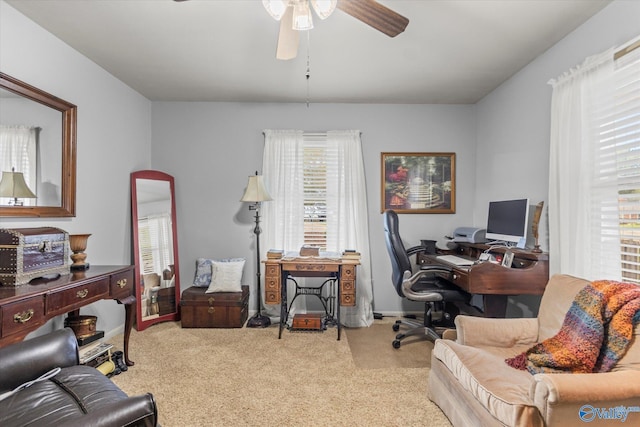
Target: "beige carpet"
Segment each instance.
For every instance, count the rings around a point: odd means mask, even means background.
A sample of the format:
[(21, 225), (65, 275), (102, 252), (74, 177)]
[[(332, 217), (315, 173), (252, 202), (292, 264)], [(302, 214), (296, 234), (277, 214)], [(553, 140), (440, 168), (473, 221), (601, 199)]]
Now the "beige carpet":
[[(129, 395), (153, 392), (158, 404), (160, 422), (165, 427), (204, 426), (439, 426), (451, 426), (445, 416), (426, 396), (427, 367), (396, 367), (381, 369), (358, 369), (359, 365), (373, 367), (370, 354), (355, 363), (348, 343), (352, 338), (362, 342), (367, 331), (346, 330), (339, 342), (335, 328), (320, 333), (284, 332), (281, 341), (277, 337), (277, 326), (261, 329), (181, 329), (179, 323), (156, 324), (142, 332), (132, 331), (129, 356), (137, 363), (124, 373), (112, 378)], [(356, 344), (357, 354), (366, 354), (367, 348), (392, 349), (389, 339), (393, 332), (383, 327), (374, 347)], [(414, 343), (398, 349), (404, 354), (411, 351), (422, 352)], [(120, 336), (111, 341), (122, 345)]]
[(433, 343), (415, 336), (406, 338), (399, 349), (393, 349), (392, 343), (397, 333), (392, 330), (392, 325), (395, 320), (376, 320), (370, 328), (358, 328), (346, 329), (350, 349), (356, 367), (360, 369), (409, 368), (430, 368), (430, 359)]

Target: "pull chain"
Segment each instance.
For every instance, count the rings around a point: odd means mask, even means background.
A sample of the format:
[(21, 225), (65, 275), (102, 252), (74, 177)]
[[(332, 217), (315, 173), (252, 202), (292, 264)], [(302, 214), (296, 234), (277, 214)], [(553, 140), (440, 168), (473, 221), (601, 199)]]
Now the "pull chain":
[(307, 57), (306, 80), (306, 105), (309, 109), (310, 101), (310, 47), (310, 31), (307, 31)]

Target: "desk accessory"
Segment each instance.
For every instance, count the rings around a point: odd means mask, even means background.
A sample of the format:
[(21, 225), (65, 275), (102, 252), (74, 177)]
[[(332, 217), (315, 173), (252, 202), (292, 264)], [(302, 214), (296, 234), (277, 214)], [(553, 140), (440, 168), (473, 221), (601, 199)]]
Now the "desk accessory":
[(256, 171), (255, 176), (249, 176), (249, 180), (244, 194), (241, 200), (243, 202), (252, 202), (249, 206), (249, 210), (255, 210), (255, 225), (254, 232), (256, 236), (256, 278), (257, 300), (257, 312), (247, 323), (247, 327), (268, 327), (271, 323), (270, 318), (261, 314), (261, 291), (260, 254), (259, 237), (261, 233), (260, 225), (260, 217), (259, 210), (262, 202), (273, 200), (269, 194), (264, 184), (262, 176)]
[(531, 251), (534, 253), (542, 253), (538, 240), (539, 236), (539, 224), (543, 208), (544, 201), (542, 201), (536, 205), (533, 221), (532, 228), (532, 233), (535, 240), (534, 249)]
[(89, 268), (89, 264), (85, 261), (87, 257), (85, 251), (87, 247), (88, 239), (92, 234), (70, 234), (69, 239), (70, 249), (74, 252), (70, 256), (74, 263), (70, 266), (71, 270), (85, 270)]

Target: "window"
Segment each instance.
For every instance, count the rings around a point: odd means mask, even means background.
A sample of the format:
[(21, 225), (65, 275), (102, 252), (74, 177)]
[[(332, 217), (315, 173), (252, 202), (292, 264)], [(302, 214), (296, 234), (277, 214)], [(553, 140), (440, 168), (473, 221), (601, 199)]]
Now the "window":
[(623, 280), (640, 283), (640, 48), (621, 57), (615, 61), (611, 91), (613, 91), (613, 103), (595, 109), (599, 137), (596, 143), (595, 168), (596, 176), (596, 194), (615, 194), (614, 199), (603, 195), (594, 198), (594, 208), (600, 221), (600, 236), (605, 246), (609, 241), (620, 247), (620, 267)]
[(570, 274), (590, 280), (609, 279), (640, 283), (640, 37), (627, 45), (620, 55), (613, 48), (587, 58), (582, 63), (549, 82), (553, 87), (551, 110), (549, 197), (549, 235), (550, 273)]
[[(13, 171), (22, 173), (27, 186), (33, 193), (37, 193), (36, 182), (36, 162), (37, 136), (38, 128), (23, 126), (14, 126), (0, 125), (0, 176), (2, 171)], [(25, 198), (20, 200), (26, 206), (36, 206), (36, 199)], [(14, 201), (7, 198), (0, 198), (0, 205), (8, 205)]]
[(173, 263), (173, 251), (171, 235), (172, 231), (170, 215), (154, 215), (139, 219), (138, 223), (139, 237), (139, 245), (141, 270), (141, 274), (149, 274), (162, 271), (169, 265)]
[(304, 215), (304, 244), (316, 246), (326, 251), (327, 245), (327, 162), (334, 162), (338, 159), (328, 157), (329, 151), (326, 144), (326, 135), (303, 134), (303, 165)]
[[(297, 252), (303, 244), (315, 244), (328, 252), (340, 252), (347, 249), (360, 251), (361, 259), (356, 279), (356, 306), (352, 308), (341, 307), (341, 320), (345, 326), (369, 326), (373, 322), (371, 270), (369, 260), (368, 216), (365, 179), (360, 132), (356, 130), (330, 131), (323, 133), (307, 133), (300, 130), (264, 130), (265, 144), (263, 159), (263, 174), (266, 186), (273, 200), (261, 205), (263, 241), (266, 249), (278, 249), (288, 252)], [(295, 302), (294, 309), (306, 308), (306, 299), (298, 298)], [(271, 315), (278, 315), (274, 306)]]

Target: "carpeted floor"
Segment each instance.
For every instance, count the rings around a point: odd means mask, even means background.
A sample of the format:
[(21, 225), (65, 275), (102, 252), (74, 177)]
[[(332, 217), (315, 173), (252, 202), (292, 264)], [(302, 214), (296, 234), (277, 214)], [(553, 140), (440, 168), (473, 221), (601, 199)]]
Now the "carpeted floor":
[[(130, 343), (130, 357), (136, 364), (124, 373), (113, 377), (113, 381), (131, 396), (149, 391), (156, 397), (162, 427), (209, 426), (403, 426), (451, 426), (445, 416), (426, 396), (427, 365), (418, 367), (402, 367), (428, 362), (428, 354), (418, 358), (410, 353), (427, 353), (425, 343), (410, 343), (395, 351), (390, 344), (394, 335), (389, 324), (365, 329), (346, 329), (338, 342), (335, 327), (321, 333), (284, 331), (282, 339), (278, 340), (278, 327), (274, 326), (264, 329), (181, 329), (179, 322), (154, 325), (142, 332), (132, 331)], [(371, 353), (377, 354), (386, 367), (374, 362)], [(406, 361), (397, 362), (401, 354), (410, 355)], [(121, 345), (122, 336), (110, 340)], [(390, 351), (391, 357), (381, 357), (386, 350)]]
[(394, 320), (386, 320), (375, 321), (370, 328), (356, 328), (346, 329), (349, 346), (356, 368), (361, 369), (411, 368), (430, 368), (430, 359), (433, 343), (415, 336), (406, 338), (399, 349), (394, 349), (391, 344), (398, 332), (393, 332), (392, 327)]

